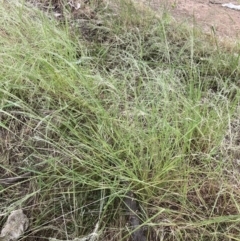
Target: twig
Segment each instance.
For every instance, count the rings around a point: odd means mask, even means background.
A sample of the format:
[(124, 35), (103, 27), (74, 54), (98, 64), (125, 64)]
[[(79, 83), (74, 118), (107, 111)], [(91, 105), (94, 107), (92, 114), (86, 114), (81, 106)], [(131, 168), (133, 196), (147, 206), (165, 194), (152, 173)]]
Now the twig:
[(9, 185), (14, 184), (18, 182), (20, 182), (29, 178), (30, 176), (31, 178), (31, 174), (32, 173), (28, 172), (26, 173), (25, 173), (22, 175), (15, 177), (6, 178), (0, 179), (0, 184), (3, 185)]
[[(98, 232), (99, 226), (99, 221), (95, 226), (95, 228), (93, 232), (86, 236), (82, 238), (75, 238), (72, 240), (67, 240), (70, 241), (97, 241), (99, 236)], [(49, 238), (49, 241), (68, 241), (66, 240), (61, 240), (54, 238)]]

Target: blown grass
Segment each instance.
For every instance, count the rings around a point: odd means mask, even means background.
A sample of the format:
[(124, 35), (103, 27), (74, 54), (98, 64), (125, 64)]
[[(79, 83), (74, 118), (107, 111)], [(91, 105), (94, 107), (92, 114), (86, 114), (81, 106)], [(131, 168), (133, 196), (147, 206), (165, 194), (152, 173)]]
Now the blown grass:
[[(239, 63), (238, 46), (227, 49), (204, 36), (199, 30), (190, 28), (183, 23), (177, 24), (166, 14), (159, 18), (151, 12), (140, 9), (128, 1), (115, 1), (108, 5), (99, 5), (94, 9), (95, 17), (85, 19), (84, 26), (75, 19), (60, 21), (28, 4), (4, 3), (0, 6), (0, 41), (2, 50), (0, 54), (1, 73), (0, 78), (0, 146), (1, 150), (0, 173), (2, 177), (15, 176), (29, 171), (32, 175), (30, 180), (0, 188), (0, 210), (7, 215), (11, 210), (21, 207), (30, 219), (30, 228), (21, 240), (45, 240), (51, 237), (68, 240), (90, 234), (99, 221), (99, 240), (129, 240), (133, 230), (129, 227), (124, 206), (124, 199), (129, 191), (133, 191), (140, 207), (139, 220), (148, 240), (239, 240), (239, 208), (240, 198), (237, 165), (237, 147), (232, 151), (236, 133), (231, 132), (232, 121), (238, 116), (239, 88)], [(5, 223), (2, 217), (0, 224)]]

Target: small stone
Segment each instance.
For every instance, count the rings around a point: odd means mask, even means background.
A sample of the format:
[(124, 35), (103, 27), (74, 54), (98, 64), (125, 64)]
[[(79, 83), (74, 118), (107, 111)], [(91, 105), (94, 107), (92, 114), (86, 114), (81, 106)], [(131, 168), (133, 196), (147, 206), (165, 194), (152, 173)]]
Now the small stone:
[(22, 209), (20, 209), (18, 210), (12, 211), (7, 220), (1, 232), (0, 239), (0, 241), (17, 241), (20, 237), (20, 236), (24, 234), (29, 225), (29, 221), (27, 217), (23, 212)]

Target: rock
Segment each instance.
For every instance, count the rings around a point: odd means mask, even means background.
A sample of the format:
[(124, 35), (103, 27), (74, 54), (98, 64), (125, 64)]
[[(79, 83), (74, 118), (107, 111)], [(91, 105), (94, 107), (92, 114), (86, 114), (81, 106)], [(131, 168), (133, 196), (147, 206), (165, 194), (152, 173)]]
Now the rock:
[(17, 209), (19, 210), (12, 211), (7, 220), (1, 232), (0, 239), (0, 241), (17, 241), (20, 237), (20, 236), (24, 234), (24, 233), (27, 229), (29, 225), (29, 221), (27, 217), (23, 212), (22, 209)]

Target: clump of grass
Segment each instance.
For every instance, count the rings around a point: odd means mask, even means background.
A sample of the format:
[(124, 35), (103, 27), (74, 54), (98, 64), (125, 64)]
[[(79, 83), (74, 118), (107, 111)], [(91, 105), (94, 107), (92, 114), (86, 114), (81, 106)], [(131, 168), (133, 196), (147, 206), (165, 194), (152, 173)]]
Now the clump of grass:
[[(238, 77), (237, 60), (230, 53), (217, 49), (210, 43), (200, 41), (203, 37), (185, 27), (181, 28), (175, 25), (167, 19), (158, 19), (148, 12), (143, 11), (141, 16), (136, 14), (139, 10), (128, 2), (122, 1), (109, 8), (99, 8), (96, 16), (101, 19), (101, 26), (89, 19), (94, 32), (93, 39), (87, 39), (73, 27), (72, 22), (61, 24), (36, 9), (6, 3), (0, 7), (0, 20), (3, 26), (0, 31), (0, 39), (3, 49), (0, 60), (3, 69), (0, 76), (1, 116), (1, 153), (0, 172), (2, 176), (19, 175), (27, 171), (33, 174), (31, 179), (13, 186), (1, 187), (0, 191), (5, 200), (1, 202), (1, 209), (8, 212), (20, 205), (31, 219), (30, 228), (23, 240), (40, 240), (52, 237), (63, 239), (71, 239), (85, 235), (92, 231), (98, 220), (100, 225), (100, 240), (129, 240), (133, 230), (127, 226), (127, 218), (123, 203), (128, 191), (133, 192), (139, 205), (139, 220), (148, 240), (237, 240), (239, 227), (239, 192), (226, 170), (228, 166), (217, 155), (229, 121), (238, 102), (238, 89), (232, 79)], [(217, 53), (218, 62), (214, 59)]]

